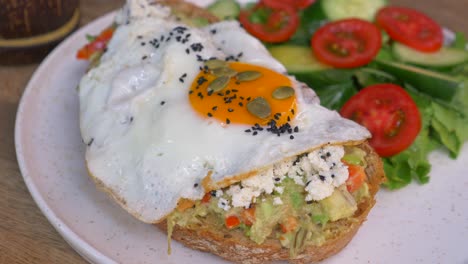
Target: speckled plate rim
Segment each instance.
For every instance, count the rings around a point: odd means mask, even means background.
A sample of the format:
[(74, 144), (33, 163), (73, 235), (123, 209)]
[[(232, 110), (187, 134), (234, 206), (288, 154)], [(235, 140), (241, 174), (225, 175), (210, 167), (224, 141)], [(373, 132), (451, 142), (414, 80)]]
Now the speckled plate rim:
[(27, 85), (24, 91), (19, 104), (16, 116), (15, 131), (15, 144), (17, 159), (21, 173), (31, 195), (39, 208), (53, 226), (67, 242), (71, 246), (84, 258), (89, 262), (94, 263), (117, 263), (100, 252), (90, 245), (68, 227), (54, 212), (48, 205), (33, 181), (32, 173), (26, 163), (24, 152), (24, 143), (22, 140), (22, 136), (25, 119), (23, 114), (28, 106), (27, 99), (40, 76), (44, 74), (52, 61), (59, 55), (59, 51), (64, 47), (68, 46), (73, 42), (80, 40), (87, 32), (92, 32), (95, 27), (103, 28), (110, 23), (115, 15), (115, 12), (110, 12), (76, 31), (53, 50), (43, 61), (33, 75)]

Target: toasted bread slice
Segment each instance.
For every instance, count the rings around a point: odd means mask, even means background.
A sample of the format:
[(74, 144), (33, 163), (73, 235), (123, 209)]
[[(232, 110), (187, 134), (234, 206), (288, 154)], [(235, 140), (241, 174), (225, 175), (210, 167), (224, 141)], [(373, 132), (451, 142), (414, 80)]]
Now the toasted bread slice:
[[(380, 184), (385, 180), (382, 162), (380, 158), (371, 147), (366, 142), (358, 146), (367, 152), (366, 159), (367, 164), (366, 173), (370, 196), (361, 201), (358, 205), (358, 209), (352, 217), (332, 222), (327, 224), (327, 229), (331, 230), (333, 235), (326, 240), (321, 246), (307, 246), (304, 251), (297, 255), (294, 259), (290, 259), (290, 254), (289, 249), (282, 247), (277, 238), (270, 238), (260, 245), (255, 243), (238, 230), (216, 229), (208, 220), (196, 229), (182, 228), (179, 226), (175, 226), (173, 231), (172, 238), (191, 248), (212, 253), (231, 261), (243, 263), (264, 263), (277, 260), (287, 260), (293, 263), (311, 263), (319, 261), (329, 257), (335, 254), (345, 247), (351, 240), (365, 220), (369, 212), (375, 203), (375, 195), (379, 189)], [(163, 230), (167, 230), (167, 225), (165, 221), (155, 225)]]

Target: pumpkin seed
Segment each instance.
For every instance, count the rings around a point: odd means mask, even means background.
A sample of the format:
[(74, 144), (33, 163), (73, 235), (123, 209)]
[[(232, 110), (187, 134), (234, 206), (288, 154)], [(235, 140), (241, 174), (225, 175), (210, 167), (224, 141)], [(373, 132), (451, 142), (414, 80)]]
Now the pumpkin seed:
[(207, 88), (209, 92), (210, 91), (217, 92), (222, 90), (226, 87), (229, 82), (230, 78), (227, 76), (222, 76), (215, 79), (209, 84)]
[(262, 75), (263, 74), (257, 71), (244, 71), (237, 74), (236, 79), (239, 81), (252, 81), (257, 79), (261, 77)]
[(209, 68), (207, 69), (213, 70), (218, 68), (225, 67), (227, 66), (227, 62), (222, 60), (214, 59), (203, 62), (205, 63), (203, 64)]
[(249, 112), (255, 116), (263, 119), (268, 117), (271, 113), (271, 108), (265, 98), (261, 97), (257, 97), (251, 101), (247, 103), (247, 109)]
[(221, 68), (217, 68), (213, 70), (212, 69), (212, 74), (218, 77), (223, 76), (233, 77), (234, 76), (238, 73), (237, 72), (231, 68), (227, 67), (219, 67)]
[(280, 99), (285, 99), (289, 98), (294, 95), (294, 90), (292, 87), (286, 86), (280, 86), (273, 91), (272, 96), (275, 99), (282, 100)]

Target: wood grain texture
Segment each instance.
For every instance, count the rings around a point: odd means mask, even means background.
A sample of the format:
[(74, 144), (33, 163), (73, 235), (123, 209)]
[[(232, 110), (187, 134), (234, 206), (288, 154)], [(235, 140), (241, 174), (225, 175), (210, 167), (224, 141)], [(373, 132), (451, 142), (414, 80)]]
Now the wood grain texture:
[[(18, 103), (24, 88), (35, 69), (36, 65), (10, 67), (0, 66), (0, 126), (0, 264), (65, 263), (69, 264), (86, 263), (58, 234), (48, 222), (37, 207), (29, 194), (20, 174), (16, 159), (14, 145), (14, 123)], [(394, 4), (413, 7), (427, 13), (440, 23), (455, 30), (461, 31), (468, 35), (468, 20), (466, 16), (468, 12), (468, 0), (448, 0), (444, 1), (436, 0), (415, 1), (405, 0), (390, 0)], [(86, 24), (101, 15), (117, 8), (125, 1), (121, 0), (81, 0), (82, 19), (81, 24)]]

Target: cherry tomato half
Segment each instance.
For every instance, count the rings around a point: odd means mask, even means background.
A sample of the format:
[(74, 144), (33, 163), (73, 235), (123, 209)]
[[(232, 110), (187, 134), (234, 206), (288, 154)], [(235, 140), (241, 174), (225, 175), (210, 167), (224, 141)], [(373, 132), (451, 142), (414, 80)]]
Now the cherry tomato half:
[(306, 8), (315, 2), (315, 0), (261, 0), (262, 2), (268, 6), (273, 7), (278, 6), (278, 4), (281, 6), (286, 4), (287, 5), (297, 9), (304, 9)]
[[(243, 26), (249, 33), (263, 41), (273, 43), (277, 43), (287, 41), (295, 32), (299, 24), (299, 18), (295, 9), (294, 8), (284, 4), (278, 4), (275, 7), (269, 6), (262, 2), (260, 2), (250, 10), (242, 10), (239, 16), (239, 20)], [(266, 23), (257, 23), (251, 22), (250, 17), (252, 14), (262, 8), (267, 10), (268, 16)]]
[(324, 63), (340, 68), (350, 68), (362, 66), (370, 62), (377, 54), (381, 46), (382, 42), (380, 30), (374, 25), (364, 20), (354, 18), (350, 19), (341, 20), (329, 23), (318, 29), (313, 36), (311, 40), (311, 46), (317, 58)]
[(346, 102), (340, 112), (342, 116), (351, 119), (364, 126), (371, 132), (372, 136), (369, 142), (380, 156), (385, 157), (394, 155), (404, 150), (410, 146), (417, 136), (421, 128), (421, 119), (419, 111), (415, 103), (406, 91), (399, 86), (392, 84), (376, 84), (364, 88)]
[(442, 27), (433, 20), (424, 14), (413, 9), (398, 7), (384, 7), (377, 13), (376, 20), (377, 24), (387, 32), (392, 39), (407, 45), (415, 49), (426, 52), (434, 52), (440, 49), (443, 43)]

